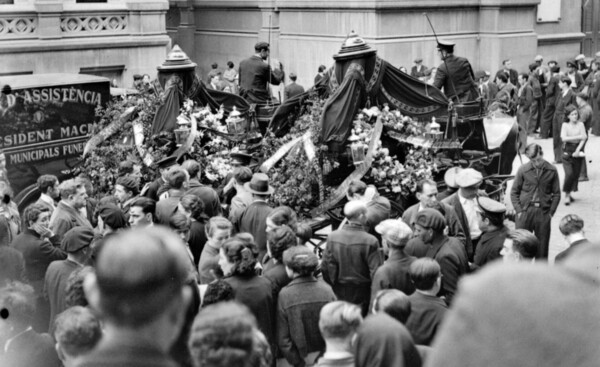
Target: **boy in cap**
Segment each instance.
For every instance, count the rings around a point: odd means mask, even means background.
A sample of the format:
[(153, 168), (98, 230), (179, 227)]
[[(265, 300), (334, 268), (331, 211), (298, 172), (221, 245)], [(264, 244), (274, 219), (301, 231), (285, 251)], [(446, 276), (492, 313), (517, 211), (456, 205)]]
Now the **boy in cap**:
[(83, 227), (75, 227), (66, 233), (62, 242), (63, 249), (67, 254), (67, 259), (52, 262), (46, 272), (44, 284), (44, 293), (48, 298), (50, 305), (50, 334), (53, 334), (54, 326), (54, 321), (57, 315), (66, 309), (65, 302), (65, 291), (68, 278), (72, 272), (85, 266), (91, 254), (90, 245), (94, 238), (94, 232), (91, 228)]
[(476, 199), (479, 194), (478, 190), (483, 181), (483, 177), (481, 173), (472, 168), (468, 168), (461, 171), (456, 176), (456, 183), (459, 189), (456, 193), (443, 200), (442, 202), (449, 205), (454, 208), (466, 237), (465, 247), (470, 261), (472, 261), (477, 243), (482, 233), (479, 227), (479, 222), (477, 213), (479, 209), (477, 204)]
[(506, 211), (506, 207), (501, 203), (486, 197), (478, 197), (477, 202), (480, 209), (479, 213), (479, 226), (483, 233), (475, 251), (474, 262), (476, 266), (481, 267), (487, 263), (501, 257), (500, 252), (502, 248), (504, 241), (508, 234), (509, 230), (504, 224), (504, 215)]
[(409, 277), (409, 267), (417, 258), (408, 255), (403, 251), (406, 245), (413, 233), (409, 225), (400, 220), (389, 219), (383, 221), (375, 227), (375, 231), (381, 235), (383, 251), (388, 253), (388, 257), (384, 264), (378, 268), (373, 277), (371, 288), (371, 305), (376, 295), (381, 289), (397, 289), (408, 295), (414, 292), (414, 286)]
[(278, 85), (284, 80), (284, 73), (280, 62), (277, 68), (271, 69), (270, 65), (265, 62), (269, 58), (270, 52), (270, 45), (266, 42), (258, 42), (255, 46), (255, 54), (249, 58), (240, 62), (239, 69), (239, 73), (240, 95), (250, 103), (258, 103), (263, 104), (271, 101), (271, 96), (269, 84)]
[(440, 264), (443, 277), (442, 288), (440, 294), (446, 297), (446, 301), (449, 305), (456, 291), (459, 278), (468, 272), (469, 268), (469, 263), (463, 251), (461, 251), (455, 246), (449, 243), (452, 239), (444, 234), (444, 229), (446, 225), (443, 215), (436, 210), (427, 208), (421, 211), (417, 214), (415, 225), (415, 235), (419, 237), (429, 247), (426, 256), (434, 259)]

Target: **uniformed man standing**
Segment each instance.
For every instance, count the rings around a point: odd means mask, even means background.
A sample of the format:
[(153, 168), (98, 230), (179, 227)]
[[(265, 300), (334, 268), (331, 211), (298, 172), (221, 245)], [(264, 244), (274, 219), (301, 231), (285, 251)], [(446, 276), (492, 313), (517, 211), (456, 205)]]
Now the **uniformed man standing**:
[(438, 44), (438, 52), (443, 63), (438, 68), (433, 84), (437, 88), (442, 89), (447, 97), (455, 102), (459, 102), (472, 101), (476, 100), (479, 96), (477, 85), (474, 79), (474, 74), (471, 65), (467, 59), (462, 57), (458, 57), (453, 54), (455, 43), (439, 39)]
[(506, 210), (506, 206), (499, 202), (487, 197), (477, 197), (477, 204), (481, 210), (478, 212), (479, 220), (479, 227), (483, 233), (475, 250), (474, 261), (475, 265), (480, 267), (491, 261), (502, 257), (499, 252), (502, 250), (504, 242), (508, 235), (509, 230), (504, 224), (504, 217)]
[(258, 42), (255, 46), (255, 54), (249, 58), (242, 61), (239, 67), (239, 73), (240, 95), (251, 103), (265, 103), (270, 101), (271, 97), (269, 88), (269, 84), (279, 85), (285, 76), (280, 63), (278, 68), (271, 69), (270, 65), (265, 62), (268, 58), (270, 52), (268, 43), (264, 42)]

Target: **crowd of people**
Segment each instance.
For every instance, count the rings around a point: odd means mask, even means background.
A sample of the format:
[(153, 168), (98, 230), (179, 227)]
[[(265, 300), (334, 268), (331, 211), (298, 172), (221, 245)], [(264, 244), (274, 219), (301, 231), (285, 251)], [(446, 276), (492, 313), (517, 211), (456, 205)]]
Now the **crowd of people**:
[(194, 366), (198, 367), (337, 366), (374, 367), (378, 366), (563, 365), (592, 366), (600, 360), (593, 340), (598, 340), (600, 321), (597, 313), (600, 249), (585, 238), (583, 219), (573, 213), (561, 219), (559, 229), (570, 247), (556, 257), (554, 266), (547, 264), (550, 220), (558, 205), (556, 168), (544, 160), (540, 146), (534, 143), (525, 150), (531, 161), (520, 170), (510, 196), (517, 212), (516, 227), (506, 220), (506, 206), (481, 194), (482, 174), (472, 169), (450, 169), (445, 178), (448, 190), (438, 193), (436, 181), (418, 182), (416, 204), (406, 209), (400, 218), (391, 218), (391, 203), (362, 181), (352, 181), (348, 187), (343, 222), (329, 233), (321, 248), (311, 244), (312, 230), (289, 206), (273, 207), (268, 200), (273, 191), (267, 174), (251, 172), (249, 154), (233, 153), (234, 170), (217, 189), (201, 184), (200, 163), (190, 160), (178, 163), (173, 157), (159, 162), (161, 177), (151, 183), (141, 183), (132, 162), (121, 163), (113, 194), (96, 200), (92, 183), (83, 176), (61, 182), (49, 174), (38, 178), (39, 199), (20, 214), (7, 194), (3, 198), (0, 219), (0, 366)]

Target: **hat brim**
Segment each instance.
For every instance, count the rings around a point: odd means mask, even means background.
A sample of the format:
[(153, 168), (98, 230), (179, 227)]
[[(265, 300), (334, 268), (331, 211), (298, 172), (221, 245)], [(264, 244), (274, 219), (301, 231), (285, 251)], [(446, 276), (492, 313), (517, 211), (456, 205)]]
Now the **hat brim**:
[(268, 185), (268, 189), (267, 192), (263, 192), (254, 190), (250, 187), (250, 182), (248, 182), (244, 184), (244, 189), (248, 192), (258, 195), (270, 195), (274, 192), (274, 188), (272, 186)]

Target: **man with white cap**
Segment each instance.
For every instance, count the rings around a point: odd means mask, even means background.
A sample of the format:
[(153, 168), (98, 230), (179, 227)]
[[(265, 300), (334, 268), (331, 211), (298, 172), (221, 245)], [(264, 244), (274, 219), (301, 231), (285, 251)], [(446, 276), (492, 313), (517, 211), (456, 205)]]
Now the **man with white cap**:
[(473, 260), (476, 247), (482, 233), (479, 227), (478, 211), (480, 210), (477, 204), (476, 199), (478, 195), (478, 189), (483, 181), (483, 177), (481, 173), (472, 168), (466, 168), (456, 175), (456, 183), (459, 189), (456, 193), (441, 201), (453, 207), (458, 217), (466, 236), (466, 242), (465, 244), (469, 260)]
[(456, 175), (463, 170), (461, 167), (452, 167), (445, 172), (444, 177), (444, 181), (446, 185), (446, 190), (443, 191), (437, 194), (437, 201), (441, 201), (457, 192), (458, 188), (456, 184)]

